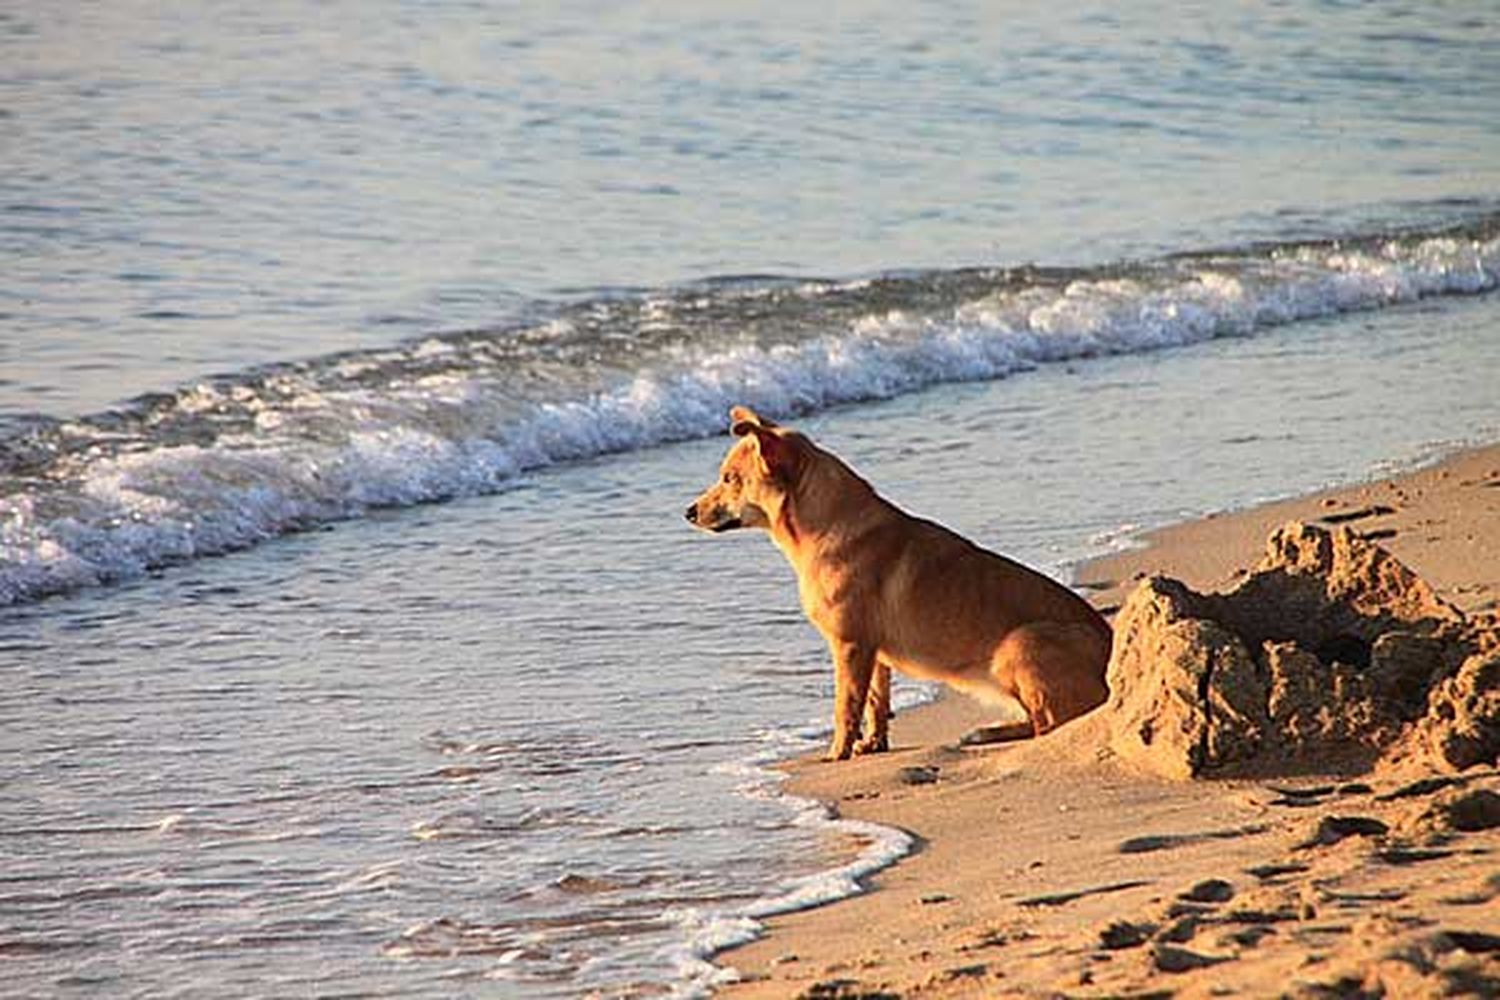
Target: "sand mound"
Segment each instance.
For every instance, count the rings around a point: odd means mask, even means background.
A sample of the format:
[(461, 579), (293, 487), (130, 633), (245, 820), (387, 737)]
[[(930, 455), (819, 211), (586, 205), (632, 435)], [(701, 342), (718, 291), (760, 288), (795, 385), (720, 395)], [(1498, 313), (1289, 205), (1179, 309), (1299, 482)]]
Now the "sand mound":
[(1240, 585), (1227, 594), (1199, 594), (1175, 580), (1159, 576), (1142, 581), (1115, 618), (1115, 650), (1109, 666), (1110, 701), (1102, 711), (1113, 752), (1139, 766), (1170, 777), (1393, 767), (1452, 771), (1495, 761), (1500, 751), (1500, 638), (1464, 618), (1388, 552), (1343, 528), (1328, 529), (1291, 522), (1270, 535), (1266, 557)]

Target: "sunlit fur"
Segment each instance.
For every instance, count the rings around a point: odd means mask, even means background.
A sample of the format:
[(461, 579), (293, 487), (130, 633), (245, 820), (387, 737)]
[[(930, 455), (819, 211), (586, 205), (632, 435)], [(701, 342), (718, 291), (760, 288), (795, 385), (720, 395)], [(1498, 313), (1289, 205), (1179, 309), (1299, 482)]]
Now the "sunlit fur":
[(835, 663), (835, 724), (829, 758), (886, 750), (891, 668), (914, 677), (939, 680), (985, 701), (1015, 700), (1027, 711), (1034, 734), (1042, 734), (1100, 704), (1108, 694), (1103, 679), (1112, 641), (1109, 626), (1083, 599), (1043, 575), (979, 547), (939, 525), (907, 514), (883, 499), (848, 466), (801, 435), (737, 406), (730, 414), (737, 440), (721, 463), (718, 479), (688, 509), (686, 517), (700, 529), (716, 533), (742, 527), (764, 528), (795, 569), (803, 609), (828, 642)]

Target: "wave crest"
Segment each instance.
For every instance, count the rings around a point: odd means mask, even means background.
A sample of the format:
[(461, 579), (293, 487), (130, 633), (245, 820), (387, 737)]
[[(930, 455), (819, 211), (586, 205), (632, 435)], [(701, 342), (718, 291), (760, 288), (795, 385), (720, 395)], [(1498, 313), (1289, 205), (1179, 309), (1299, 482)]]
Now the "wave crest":
[(1488, 292), (1500, 285), (1500, 216), (1488, 216), (1460, 228), (1393, 236), (1176, 256), (1089, 270), (1026, 268), (927, 272), (844, 282), (779, 279), (727, 280), (649, 295), (608, 296), (572, 305), (530, 325), (423, 338), (400, 346), (254, 370), (137, 400), (122, 409), (64, 422), (27, 417), (0, 444), (0, 606), (125, 578), (165, 564), (246, 547), (276, 535), (386, 507), (501, 490), (521, 473), (555, 463), (723, 432), (733, 402), (783, 416), (906, 393), (938, 383), (994, 379), (1041, 365), (1103, 355), (1151, 351), (1430, 296)]

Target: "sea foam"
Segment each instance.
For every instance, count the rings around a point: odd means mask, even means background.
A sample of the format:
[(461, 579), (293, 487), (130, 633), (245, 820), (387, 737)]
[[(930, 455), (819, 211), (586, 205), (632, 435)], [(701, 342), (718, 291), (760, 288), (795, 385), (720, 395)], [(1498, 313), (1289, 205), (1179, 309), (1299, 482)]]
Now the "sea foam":
[(839, 404), (897, 396), (939, 383), (995, 379), (1050, 363), (1186, 345), (1288, 323), (1409, 302), (1425, 296), (1488, 292), (1500, 284), (1500, 220), (1488, 218), (1466, 229), (1333, 243), (1309, 243), (1165, 258), (1085, 271), (1035, 268), (937, 272), (844, 282), (768, 281), (704, 286), (644, 296), (608, 298), (569, 307), (537, 326), (420, 339), (403, 346), (257, 370), (142, 399), (119, 410), (65, 422), (27, 421), (0, 448), (0, 606), (128, 577), (173, 562), (240, 549), (280, 534), (386, 507), (503, 490), (523, 473), (561, 462), (724, 432), (729, 405), (745, 403), (773, 415), (804, 414)]
[[(778, 799), (791, 813), (790, 825), (850, 839), (859, 846), (855, 856), (841, 865), (788, 880), (753, 902), (733, 909), (686, 908), (669, 914), (678, 924), (681, 940), (663, 953), (664, 962), (677, 971), (672, 996), (697, 998), (710, 995), (714, 987), (738, 978), (735, 968), (712, 961), (721, 952), (757, 939), (764, 933), (765, 918), (821, 906), (864, 892), (866, 879), (910, 854), (914, 843), (910, 834), (898, 828), (840, 817), (824, 803), (784, 793), (786, 774), (772, 767), (776, 762), (818, 751), (832, 729), (822, 720), (801, 727), (776, 728), (761, 734), (762, 749), (746, 758), (717, 768), (740, 779), (737, 792), (746, 796)], [(939, 685), (898, 679), (892, 694), (892, 708), (899, 713), (933, 701), (940, 690)]]

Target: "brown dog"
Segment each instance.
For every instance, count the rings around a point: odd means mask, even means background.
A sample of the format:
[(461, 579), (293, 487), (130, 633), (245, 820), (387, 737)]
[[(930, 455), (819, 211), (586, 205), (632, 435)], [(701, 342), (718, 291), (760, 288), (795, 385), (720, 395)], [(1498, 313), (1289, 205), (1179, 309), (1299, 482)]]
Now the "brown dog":
[[(802, 608), (827, 640), (835, 663), (835, 722), (829, 760), (886, 750), (891, 667), (920, 679), (937, 679), (983, 700), (1015, 699), (1027, 710), (1032, 734), (1040, 735), (1104, 702), (1107, 694), (1104, 678), (1113, 635), (1107, 622), (1077, 595), (1041, 574), (977, 546), (938, 524), (910, 516), (886, 501), (844, 463), (797, 432), (780, 427), (742, 406), (731, 410), (732, 432), (740, 438), (722, 462), (719, 480), (686, 510), (687, 519), (701, 529), (715, 533), (738, 528), (765, 527), (796, 571)], [(1002, 738), (1028, 734), (996, 731)]]

